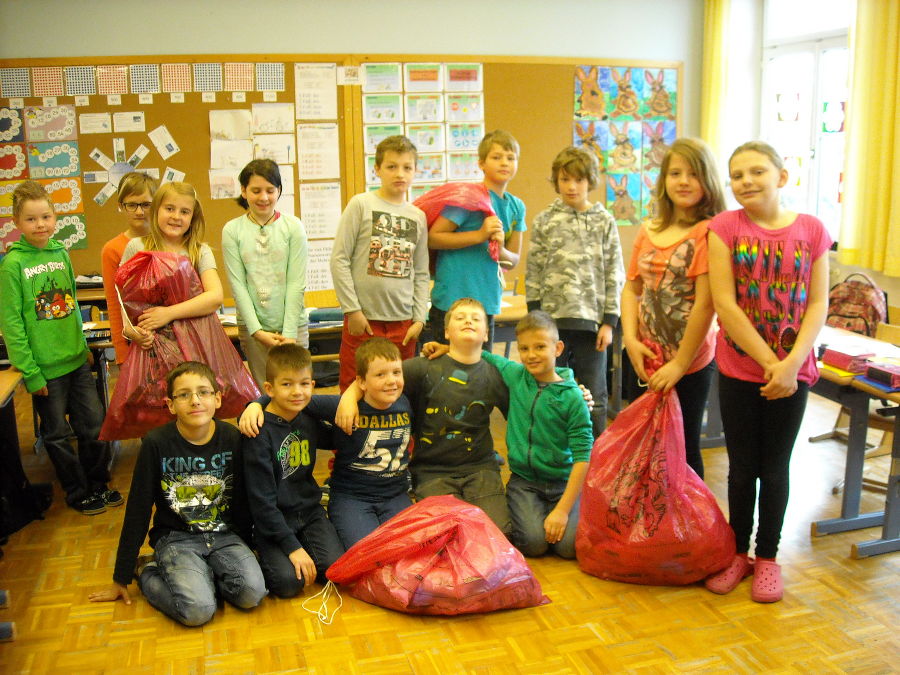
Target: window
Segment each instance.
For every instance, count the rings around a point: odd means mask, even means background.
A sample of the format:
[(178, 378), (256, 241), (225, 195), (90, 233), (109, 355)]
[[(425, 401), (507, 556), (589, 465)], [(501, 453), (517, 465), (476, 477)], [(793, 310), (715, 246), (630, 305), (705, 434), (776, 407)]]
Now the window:
[(841, 213), (840, 195), (844, 160), (844, 116), (848, 94), (849, 54), (847, 43), (847, 30), (856, 7), (850, 0), (770, 0), (766, 5), (761, 114), (761, 135), (783, 155), (789, 174), (789, 183), (782, 192), (786, 206), (793, 210), (814, 214), (824, 222), (833, 238), (837, 238)]

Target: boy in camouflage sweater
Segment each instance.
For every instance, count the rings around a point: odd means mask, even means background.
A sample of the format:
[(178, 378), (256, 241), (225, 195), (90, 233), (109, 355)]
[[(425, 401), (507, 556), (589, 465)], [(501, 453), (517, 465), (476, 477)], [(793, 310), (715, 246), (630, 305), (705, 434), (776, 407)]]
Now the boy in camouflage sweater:
[(557, 358), (557, 366), (572, 368), (577, 381), (591, 391), (595, 404), (591, 415), (594, 438), (605, 430), (607, 405), (606, 352), (620, 313), (620, 296), (624, 281), (624, 268), (616, 223), (611, 214), (600, 204), (588, 201), (588, 193), (600, 183), (597, 157), (582, 148), (568, 147), (558, 154), (552, 165), (552, 180), (559, 197), (536, 217), (533, 225), (526, 269), (526, 301), (529, 310), (541, 309), (551, 315), (559, 328), (559, 338), (566, 344), (562, 355)]

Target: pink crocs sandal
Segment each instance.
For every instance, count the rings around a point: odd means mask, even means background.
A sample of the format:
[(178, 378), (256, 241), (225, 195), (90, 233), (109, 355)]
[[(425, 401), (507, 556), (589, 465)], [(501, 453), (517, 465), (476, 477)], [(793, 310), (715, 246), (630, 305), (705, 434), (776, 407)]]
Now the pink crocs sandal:
[(754, 573), (753, 561), (748, 558), (747, 554), (736, 554), (729, 565), (721, 571), (707, 577), (705, 581), (705, 587), (712, 592), (719, 594), (727, 594), (736, 588), (740, 581)]
[(768, 603), (780, 601), (783, 596), (783, 585), (780, 566), (772, 559), (756, 559), (754, 567), (754, 577), (751, 590), (751, 597), (753, 601), (761, 603)]

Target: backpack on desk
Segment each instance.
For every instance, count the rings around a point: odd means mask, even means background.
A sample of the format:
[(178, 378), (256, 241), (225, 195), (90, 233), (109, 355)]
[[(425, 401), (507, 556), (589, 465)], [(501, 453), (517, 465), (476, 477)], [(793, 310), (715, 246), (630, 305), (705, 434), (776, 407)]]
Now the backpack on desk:
[[(829, 302), (826, 322), (828, 326), (844, 329), (871, 337), (875, 337), (876, 327), (880, 323), (887, 320), (887, 305), (884, 293), (869, 276), (861, 273), (851, 273), (845, 280), (834, 285), (829, 292)], [(858, 276), (861, 280), (851, 279)]]

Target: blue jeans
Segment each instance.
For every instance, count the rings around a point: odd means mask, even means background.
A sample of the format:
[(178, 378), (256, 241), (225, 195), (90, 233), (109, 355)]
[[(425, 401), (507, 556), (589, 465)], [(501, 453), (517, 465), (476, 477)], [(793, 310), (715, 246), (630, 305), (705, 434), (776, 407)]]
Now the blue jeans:
[(550, 544), (546, 541), (544, 521), (559, 501), (566, 489), (567, 481), (533, 482), (512, 473), (506, 487), (507, 497), (512, 523), (511, 541), (525, 556), (536, 557), (545, 554), (549, 548), (562, 558), (571, 559), (575, 558), (575, 538), (580, 509), (580, 496), (575, 502), (568, 516), (568, 521), (562, 538), (558, 543)]
[(402, 493), (392, 498), (383, 501), (373, 502), (358, 499), (346, 494), (332, 490), (329, 500), (328, 515), (344, 546), (348, 549), (357, 542), (375, 530), (378, 526), (413, 504), (406, 493)]
[[(72, 505), (98, 491), (105, 489), (109, 478), (110, 449), (108, 443), (97, 440), (104, 417), (104, 411), (98, 395), (95, 381), (90, 367), (86, 361), (82, 366), (65, 375), (47, 381), (48, 396), (33, 395), (33, 403), (40, 419), (40, 434), (61, 485), (66, 494), (66, 503)], [(78, 440), (78, 450), (77, 455), (69, 440), (70, 425)]]
[(253, 552), (236, 534), (228, 532), (194, 533), (175, 531), (158, 540), (155, 550), (155, 563), (148, 564), (141, 573), (140, 588), (150, 604), (171, 618), (186, 626), (199, 626), (211, 620), (217, 608), (216, 594), (217, 590), (225, 600), (242, 609), (250, 609), (258, 605), (266, 593), (263, 576)]
[[(317, 574), (316, 580), (323, 583), (326, 579), (325, 572), (344, 552), (344, 548), (333, 525), (327, 518), (324, 509), (318, 505), (312, 513), (305, 516), (302, 522), (295, 521), (295, 533), (302, 547), (314, 562)], [(288, 598), (297, 596), (311, 580), (299, 578), (293, 564), (277, 542), (257, 536), (255, 541), (260, 564), (267, 589), (277, 597)]]
[(607, 354), (610, 347), (601, 352), (596, 350), (597, 333), (585, 330), (559, 330), (559, 337), (565, 346), (563, 352), (556, 360), (556, 366), (572, 368), (577, 382), (590, 390), (594, 401), (594, 407), (591, 412), (592, 428), (594, 439), (606, 429), (607, 419), (608, 395), (606, 373), (607, 367)]

